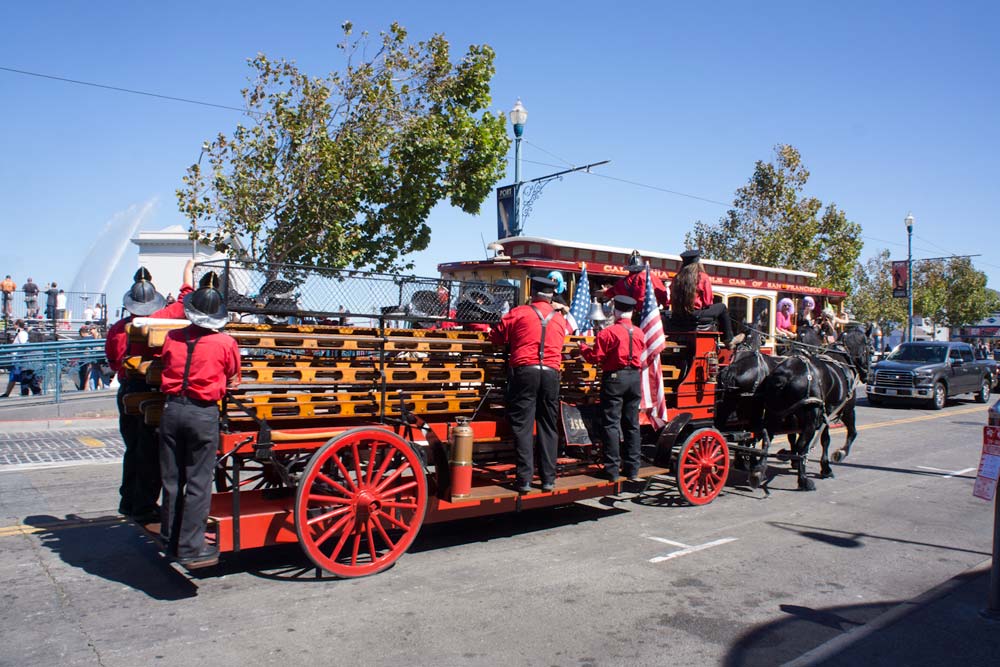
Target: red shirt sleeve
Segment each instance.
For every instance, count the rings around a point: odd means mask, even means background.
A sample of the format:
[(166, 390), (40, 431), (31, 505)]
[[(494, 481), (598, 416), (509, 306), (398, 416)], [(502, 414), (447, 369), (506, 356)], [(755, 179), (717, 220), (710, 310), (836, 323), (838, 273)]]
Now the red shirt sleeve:
[[(652, 278), (654, 288), (654, 292), (657, 302), (662, 306), (666, 308), (670, 305), (669, 294), (665, 285), (661, 279), (654, 275)], [(642, 304), (638, 304), (641, 311)]]
[(707, 273), (700, 273), (696, 291), (696, 299), (695, 308), (700, 309), (707, 308), (711, 306), (713, 302), (713, 294), (711, 280)]
[(109, 364), (113, 371), (121, 377), (123, 377), (122, 370), (122, 363), (124, 358), (127, 345), (127, 340), (125, 330), (125, 326), (131, 318), (123, 318), (114, 324), (109, 330), (106, 336), (105, 347), (105, 354)]

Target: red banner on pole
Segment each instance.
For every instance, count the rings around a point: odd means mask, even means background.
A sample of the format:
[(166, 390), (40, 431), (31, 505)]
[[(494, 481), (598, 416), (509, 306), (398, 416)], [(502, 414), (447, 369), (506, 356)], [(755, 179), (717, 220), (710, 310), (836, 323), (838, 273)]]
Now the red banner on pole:
[(892, 264), (892, 286), (894, 298), (908, 298), (908, 261), (894, 261)]

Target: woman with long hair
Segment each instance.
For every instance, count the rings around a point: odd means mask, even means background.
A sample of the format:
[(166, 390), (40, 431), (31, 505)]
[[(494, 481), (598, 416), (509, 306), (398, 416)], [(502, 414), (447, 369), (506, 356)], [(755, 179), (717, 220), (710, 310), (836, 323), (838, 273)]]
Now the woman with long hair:
[(681, 254), (682, 266), (671, 284), (671, 297), (672, 319), (680, 321), (691, 319), (698, 321), (711, 318), (715, 320), (722, 333), (722, 344), (730, 348), (735, 345), (727, 306), (723, 303), (713, 303), (713, 296), (710, 278), (700, 263), (700, 252), (696, 250), (688, 250)]

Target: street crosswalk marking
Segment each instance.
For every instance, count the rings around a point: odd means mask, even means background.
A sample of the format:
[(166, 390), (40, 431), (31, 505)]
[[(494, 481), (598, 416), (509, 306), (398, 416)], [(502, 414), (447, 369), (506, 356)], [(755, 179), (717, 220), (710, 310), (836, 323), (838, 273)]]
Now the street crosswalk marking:
[(676, 541), (654, 536), (647, 535), (643, 535), (643, 537), (678, 548), (679, 550), (668, 552), (649, 559), (650, 563), (658, 563), (676, 558), (693, 553), (736, 541), (739, 538), (723, 538), (699, 545), (689, 545)]

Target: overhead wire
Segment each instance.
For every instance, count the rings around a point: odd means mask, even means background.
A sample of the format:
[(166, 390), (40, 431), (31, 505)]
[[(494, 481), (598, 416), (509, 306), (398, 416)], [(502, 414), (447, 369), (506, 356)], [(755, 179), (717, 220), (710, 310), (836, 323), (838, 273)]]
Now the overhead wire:
[(0, 66), (0, 70), (13, 73), (63, 82), (132, 94), (215, 108), (230, 110), (253, 115), (257, 113), (247, 109), (197, 100), (126, 88), (85, 81), (2, 66)]
[[(610, 176), (592, 171), (586, 171), (581, 173), (583, 173), (605, 179), (624, 183), (644, 188), (693, 199), (723, 206), (729, 206), (730, 204), (724, 202), (664, 188), (639, 182)], [(562, 165), (558, 165), (525, 159), (524, 162), (555, 168), (562, 168)]]

